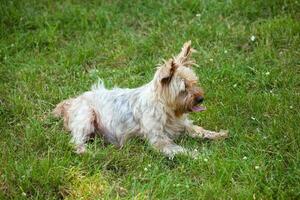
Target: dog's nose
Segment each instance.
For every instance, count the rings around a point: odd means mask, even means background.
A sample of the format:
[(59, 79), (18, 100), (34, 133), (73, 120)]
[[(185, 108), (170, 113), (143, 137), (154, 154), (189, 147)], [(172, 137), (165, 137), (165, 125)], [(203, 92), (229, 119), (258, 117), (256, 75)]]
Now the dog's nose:
[(195, 100), (197, 103), (202, 103), (204, 101), (204, 97), (200, 96), (197, 96)]

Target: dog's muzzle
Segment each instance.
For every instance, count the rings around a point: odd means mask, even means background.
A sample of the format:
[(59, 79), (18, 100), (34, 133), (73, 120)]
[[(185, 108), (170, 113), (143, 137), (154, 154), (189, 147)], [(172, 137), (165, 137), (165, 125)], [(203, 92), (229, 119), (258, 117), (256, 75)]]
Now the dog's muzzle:
[(191, 109), (191, 111), (196, 112), (201, 112), (206, 110), (206, 107), (204, 106), (198, 105), (202, 103), (203, 103), (204, 99), (204, 97), (202, 96), (197, 96), (194, 101), (194, 105)]

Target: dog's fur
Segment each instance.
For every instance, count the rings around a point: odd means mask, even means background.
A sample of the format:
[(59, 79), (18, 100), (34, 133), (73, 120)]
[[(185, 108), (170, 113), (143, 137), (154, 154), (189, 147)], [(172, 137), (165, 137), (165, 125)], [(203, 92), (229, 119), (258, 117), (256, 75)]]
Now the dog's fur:
[(203, 90), (197, 86), (198, 79), (192, 68), (194, 61), (189, 58), (194, 51), (191, 47), (191, 41), (185, 43), (180, 53), (176, 56), (160, 65), (157, 70), (152, 81), (138, 88), (132, 89), (125, 89), (115, 88), (111, 90), (107, 90), (101, 82), (93, 86), (91, 91), (86, 92), (77, 97), (66, 100), (58, 104), (53, 112), (57, 116), (62, 116), (64, 120), (64, 125), (72, 133), (72, 141), (76, 146), (77, 153), (83, 153), (85, 150), (85, 142), (95, 133), (101, 134), (105, 140), (118, 146), (122, 147), (127, 140), (134, 136), (140, 136), (149, 140), (152, 146), (171, 158), (178, 153), (189, 153), (186, 149), (174, 143), (173, 140), (181, 134), (186, 133), (194, 137), (214, 139), (227, 137), (227, 132), (223, 131), (217, 132), (209, 131), (194, 125), (188, 118), (188, 113), (192, 111), (202, 111), (205, 107), (198, 106), (203, 100)]

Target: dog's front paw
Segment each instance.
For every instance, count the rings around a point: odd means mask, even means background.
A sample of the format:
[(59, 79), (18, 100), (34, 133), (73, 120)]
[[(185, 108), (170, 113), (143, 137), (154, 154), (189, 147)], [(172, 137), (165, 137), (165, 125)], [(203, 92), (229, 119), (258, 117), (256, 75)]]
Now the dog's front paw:
[(219, 132), (220, 137), (219, 135), (220, 139), (225, 139), (229, 137), (229, 131), (227, 130), (222, 130), (222, 128)]
[(204, 133), (204, 138), (214, 140), (224, 139), (228, 137), (228, 131), (226, 130), (220, 130), (219, 132), (211, 131), (206, 130)]

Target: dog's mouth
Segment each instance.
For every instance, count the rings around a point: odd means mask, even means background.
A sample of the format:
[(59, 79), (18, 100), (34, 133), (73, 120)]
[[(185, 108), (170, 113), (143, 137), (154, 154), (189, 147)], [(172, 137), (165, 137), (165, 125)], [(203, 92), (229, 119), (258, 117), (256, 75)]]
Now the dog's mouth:
[(206, 110), (206, 107), (204, 106), (198, 105), (196, 105), (192, 107), (191, 110), (193, 112), (201, 112)]

